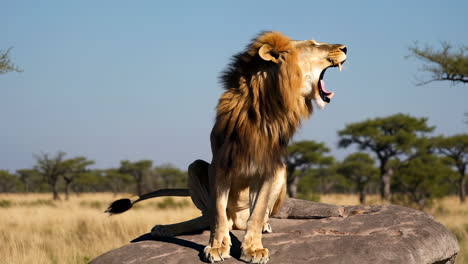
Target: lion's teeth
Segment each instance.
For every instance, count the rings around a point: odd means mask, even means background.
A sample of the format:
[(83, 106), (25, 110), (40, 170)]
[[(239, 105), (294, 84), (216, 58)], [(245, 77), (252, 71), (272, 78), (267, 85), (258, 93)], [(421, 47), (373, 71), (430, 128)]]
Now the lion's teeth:
[(339, 71), (341, 72), (342, 71), (342, 67), (341, 63), (338, 63)]

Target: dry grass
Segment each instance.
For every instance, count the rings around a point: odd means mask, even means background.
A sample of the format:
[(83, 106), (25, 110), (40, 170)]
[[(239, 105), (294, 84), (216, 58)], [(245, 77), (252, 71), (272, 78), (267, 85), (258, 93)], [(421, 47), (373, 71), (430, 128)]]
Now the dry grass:
[(440, 222), (450, 229), (457, 237), (459, 242), (460, 248), (460, 253), (457, 259), (457, 263), (468, 263), (468, 203), (460, 204), (458, 197), (452, 196), (454, 197), (448, 197), (438, 200), (435, 204), (432, 209), (428, 211), (431, 214)]
[[(156, 224), (164, 224), (178, 222), (198, 216), (199, 212), (191, 203), (189, 198), (176, 198), (175, 203), (186, 207), (161, 209), (162, 198), (145, 202), (125, 214), (109, 217), (103, 213), (107, 205), (116, 198), (112, 194), (106, 193), (99, 194), (87, 194), (79, 196), (72, 196), (70, 201), (63, 201), (53, 202), (49, 194), (0, 194), (0, 264), (45, 263), (86, 263), (96, 256), (101, 254), (111, 249), (123, 246), (133, 239), (147, 232)], [(459, 204), (457, 197), (447, 197), (436, 202), (433, 208), (428, 211), (455, 233), (460, 242), (461, 252), (456, 263), (468, 263), (468, 204), (464, 205)], [(321, 202), (334, 204), (351, 205), (358, 204), (358, 197), (354, 195), (322, 195)], [(371, 204), (382, 203), (377, 196), (372, 196), (367, 200)], [(122, 194), (118, 198), (127, 196)]]
[[(93, 258), (111, 249), (123, 246), (133, 239), (148, 232), (155, 224), (170, 223), (186, 220), (198, 216), (200, 212), (193, 206), (189, 205), (184, 208), (158, 209), (157, 203), (162, 201), (160, 197), (144, 204), (124, 214), (110, 217), (103, 213), (109, 203), (115, 199), (112, 194), (101, 193), (99, 194), (88, 194), (77, 197), (73, 195), (69, 201), (52, 202), (49, 194), (0, 194), (0, 239), (1, 243), (0, 252), (0, 263), (10, 264), (33, 263), (87, 263)], [(179, 198), (174, 201), (185, 201), (190, 198)]]

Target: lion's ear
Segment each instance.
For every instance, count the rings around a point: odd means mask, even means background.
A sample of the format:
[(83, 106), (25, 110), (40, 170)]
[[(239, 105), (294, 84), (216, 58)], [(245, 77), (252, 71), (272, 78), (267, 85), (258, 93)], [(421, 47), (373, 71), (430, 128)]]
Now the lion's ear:
[(271, 45), (267, 44), (264, 44), (259, 50), (259, 55), (263, 60), (267, 61), (271, 61), (275, 63), (278, 63), (277, 56), (278, 56), (276, 52), (275, 53)]

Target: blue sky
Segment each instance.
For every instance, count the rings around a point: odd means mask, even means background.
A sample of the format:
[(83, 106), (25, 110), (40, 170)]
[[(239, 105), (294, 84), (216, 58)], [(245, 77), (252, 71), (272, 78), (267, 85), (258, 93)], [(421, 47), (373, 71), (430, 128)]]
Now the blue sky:
[(294, 140), (311, 139), (325, 142), (339, 159), (346, 153), (336, 149), (338, 138), (336, 132), (347, 124), (370, 118), (402, 112), (418, 117), (429, 117), (429, 124), (437, 126), (435, 134), (467, 133), (468, 125), (463, 123), (464, 113), (468, 111), (468, 86), (439, 82), (420, 87), (415, 85), (415, 76), (429, 77), (418, 71), (422, 64), (414, 59), (405, 59), (410, 45), (415, 41), (437, 47), (442, 40), (467, 46), (468, 1), (170, 1), (27, 1), (2, 1), (2, 32), (0, 36), (0, 50), (12, 47), (12, 59), (25, 72), (0, 75), (0, 169), (14, 170), (34, 166), (34, 155), (41, 152), (54, 153), (59, 150), (67, 152), (69, 157), (84, 155), (96, 161), (96, 168), (116, 167), (122, 159), (152, 159), (156, 164), (171, 163), (185, 169), (190, 162), (198, 158), (210, 160), (209, 133), (213, 123), (217, 100), (222, 90), (217, 78), (232, 55), (242, 50), (252, 37), (262, 30), (278, 30), (294, 39), (315, 39), (323, 42), (347, 44), (349, 57), (343, 72), (328, 70), (326, 76), (327, 89), (337, 92), (331, 103), (325, 110), (316, 110), (312, 118), (304, 123)]

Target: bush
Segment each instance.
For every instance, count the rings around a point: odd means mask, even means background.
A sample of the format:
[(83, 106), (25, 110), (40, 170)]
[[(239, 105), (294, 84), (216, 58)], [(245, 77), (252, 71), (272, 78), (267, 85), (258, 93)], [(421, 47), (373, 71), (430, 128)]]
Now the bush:
[(438, 198), (447, 194), (450, 188), (450, 179), (454, 177), (454, 173), (448, 165), (440, 158), (431, 154), (426, 154), (417, 157), (403, 164), (399, 164), (395, 172), (394, 183), (394, 195), (391, 202), (421, 209), (431, 206), (434, 198)]
[(12, 202), (9, 200), (0, 200), (0, 208), (8, 208), (12, 206)]

